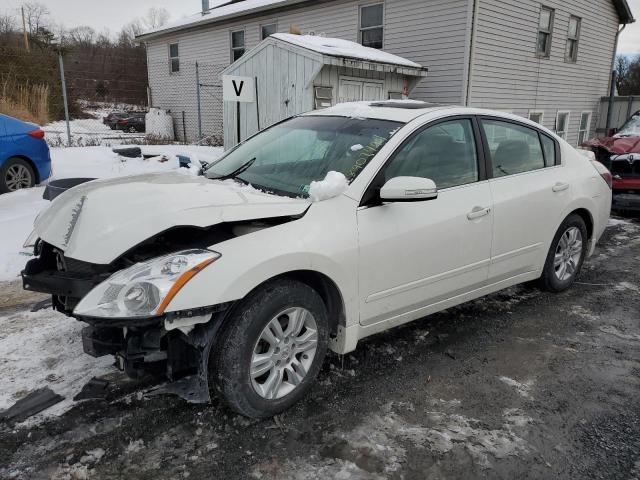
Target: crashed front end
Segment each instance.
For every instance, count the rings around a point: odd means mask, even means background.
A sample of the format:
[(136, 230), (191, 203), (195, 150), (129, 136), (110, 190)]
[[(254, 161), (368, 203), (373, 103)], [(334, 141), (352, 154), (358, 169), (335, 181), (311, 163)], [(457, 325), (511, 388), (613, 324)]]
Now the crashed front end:
[(25, 245), (34, 248), (34, 258), (28, 261), (22, 273), (24, 289), (51, 294), (54, 309), (89, 324), (83, 331), (84, 352), (95, 357), (114, 355), (118, 366), (134, 379), (149, 374), (164, 374), (172, 383), (163, 388), (190, 401), (200, 403), (209, 401), (208, 368), (209, 350), (231, 303), (212, 297), (210, 301), (201, 295), (192, 308), (176, 307), (171, 303), (175, 295), (189, 295), (190, 282), (201, 270), (213, 268), (222, 256), (215, 247), (235, 238), (301, 218), (309, 207), (309, 202), (295, 199), (285, 199), (228, 183), (174, 173), (164, 173), (95, 181), (79, 185), (56, 197), (48, 208), (37, 217), (33, 230)]
[(120, 268), (128, 260), (124, 257), (109, 265), (100, 265), (79, 261), (65, 256), (63, 251), (39, 239), (34, 246), (35, 257), (28, 262), (22, 274), (24, 289), (52, 294), (52, 308), (89, 324), (82, 331), (83, 351), (94, 357), (114, 355), (116, 366), (132, 378), (140, 378), (146, 375), (165, 375), (171, 383), (164, 387), (167, 393), (175, 393), (193, 403), (206, 403), (210, 401), (207, 376), (210, 345), (223, 316), (231, 304), (221, 304), (189, 310), (166, 312), (166, 305), (188, 279), (221, 257), (215, 251), (194, 249), (181, 251), (131, 265), (127, 268)]

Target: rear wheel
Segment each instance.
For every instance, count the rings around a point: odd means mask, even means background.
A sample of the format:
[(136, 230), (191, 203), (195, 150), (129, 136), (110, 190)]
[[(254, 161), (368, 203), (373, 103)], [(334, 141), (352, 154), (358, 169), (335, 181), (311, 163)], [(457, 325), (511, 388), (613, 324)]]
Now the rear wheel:
[(552, 292), (562, 292), (572, 285), (583, 264), (588, 249), (588, 232), (584, 221), (579, 215), (571, 214), (561, 225), (554, 238), (547, 256), (544, 269), (540, 281), (542, 288)]
[(328, 321), (325, 305), (317, 292), (305, 284), (292, 280), (282, 279), (266, 285), (251, 293), (235, 310), (229, 324), (223, 331), (211, 353), (210, 372), (212, 383), (229, 406), (238, 413), (254, 418), (270, 417), (290, 407), (306, 394), (318, 374), (325, 356), (328, 343)]
[(5, 193), (19, 190), (20, 189), (33, 187), (35, 184), (35, 175), (33, 170), (29, 163), (22, 159), (18, 158), (10, 158), (0, 169), (0, 193)]

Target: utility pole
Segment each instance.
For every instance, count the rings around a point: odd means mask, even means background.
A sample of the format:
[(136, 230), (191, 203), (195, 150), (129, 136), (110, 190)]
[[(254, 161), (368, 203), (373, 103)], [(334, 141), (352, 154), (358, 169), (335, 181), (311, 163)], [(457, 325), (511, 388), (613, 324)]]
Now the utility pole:
[(64, 64), (62, 51), (62, 47), (58, 49), (60, 74), (61, 78), (61, 83), (63, 98), (64, 105), (66, 126), (67, 136), (67, 146), (71, 146), (71, 138), (69, 118), (69, 114), (67, 94), (65, 77), (64, 68)]
[(25, 14), (24, 10), (24, 6), (22, 6), (22, 14), (23, 32), (25, 48), (28, 52), (30, 52), (30, 48), (27, 31), (26, 28)]

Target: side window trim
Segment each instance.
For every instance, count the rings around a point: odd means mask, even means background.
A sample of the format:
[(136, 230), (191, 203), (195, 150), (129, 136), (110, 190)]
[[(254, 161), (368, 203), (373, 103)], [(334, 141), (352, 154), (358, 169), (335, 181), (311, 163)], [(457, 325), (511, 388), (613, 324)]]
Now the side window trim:
[(476, 183), (484, 181), (488, 179), (487, 160), (485, 154), (485, 148), (481, 141), (481, 129), (478, 121), (475, 115), (455, 115), (434, 120), (420, 127), (414, 131), (398, 145), (375, 174), (365, 190), (358, 207), (370, 205), (375, 195), (375, 191), (382, 187), (381, 183), (384, 182), (384, 175), (388, 167), (402, 150), (408, 144), (418, 135), (426, 130), (439, 124), (457, 120), (470, 120), (472, 127), (476, 152), (476, 157), (478, 172), (478, 179)]
[[(545, 164), (545, 168), (551, 168), (547, 164), (542, 143), (541, 135), (550, 139), (554, 142), (555, 152), (555, 162), (553, 166), (557, 166), (561, 165), (560, 147), (558, 141), (537, 127), (510, 119), (491, 115), (479, 115), (477, 118), (479, 125), (480, 134), (482, 139), (482, 143), (485, 154), (486, 171), (487, 179), (493, 179), (493, 165), (488, 142), (482, 123), (483, 120), (492, 121), (500, 121), (506, 123), (510, 123), (521, 127), (528, 128), (536, 132), (538, 136)], [(498, 177), (502, 179), (507, 177)], [(531, 173), (529, 172), (521, 172), (524, 173)]]

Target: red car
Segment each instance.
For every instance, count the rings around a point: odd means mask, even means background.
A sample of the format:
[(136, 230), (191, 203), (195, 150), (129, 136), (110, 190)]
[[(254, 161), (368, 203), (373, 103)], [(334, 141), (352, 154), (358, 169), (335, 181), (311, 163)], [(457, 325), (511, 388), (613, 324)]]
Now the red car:
[(616, 210), (640, 211), (640, 110), (631, 116), (627, 121), (613, 136), (594, 139), (584, 143), (584, 146), (589, 147), (594, 151), (596, 158), (610, 170), (613, 178), (613, 203), (612, 208)]

